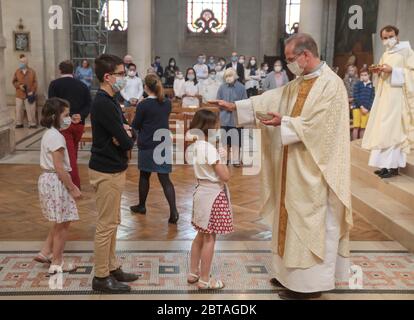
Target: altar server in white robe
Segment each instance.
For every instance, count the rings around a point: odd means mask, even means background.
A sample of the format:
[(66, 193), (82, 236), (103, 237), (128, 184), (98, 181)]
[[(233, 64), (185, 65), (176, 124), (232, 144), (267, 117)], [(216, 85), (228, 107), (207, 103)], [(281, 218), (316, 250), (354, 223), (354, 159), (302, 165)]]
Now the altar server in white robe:
[[(262, 206), (260, 211), (265, 221), (273, 227), (273, 234), (271, 247), (273, 254), (273, 285), (288, 288), (279, 294), (282, 299), (309, 299), (321, 297), (321, 292), (335, 290), (336, 280), (349, 281), (349, 232), (353, 224), (351, 204), (350, 177), (350, 151), (348, 97), (343, 82), (325, 63), (320, 61), (316, 41), (308, 34), (295, 34), (286, 41), (285, 53), (291, 71), (299, 77), (281, 88), (268, 91), (262, 95), (234, 103), (216, 101), (222, 108), (236, 112), (236, 116), (239, 126), (257, 124), (262, 130)], [(271, 117), (266, 120), (257, 112), (263, 112)]]
[(414, 53), (409, 42), (399, 42), (399, 29), (393, 26), (386, 26), (381, 31), (381, 37), (386, 50), (378, 66), (371, 71), (380, 75), (376, 91), (376, 95), (362, 144), (363, 149), (372, 150), (368, 166), (379, 168), (375, 173), (384, 179), (399, 175), (399, 168), (406, 167), (407, 158), (414, 143)]

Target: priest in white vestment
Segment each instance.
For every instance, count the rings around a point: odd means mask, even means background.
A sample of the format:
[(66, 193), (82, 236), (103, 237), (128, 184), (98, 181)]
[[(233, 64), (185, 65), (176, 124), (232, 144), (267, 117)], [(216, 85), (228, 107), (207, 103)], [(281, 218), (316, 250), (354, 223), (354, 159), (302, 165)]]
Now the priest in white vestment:
[[(310, 299), (320, 297), (321, 292), (333, 290), (337, 281), (349, 282), (349, 232), (353, 224), (352, 217), (350, 181), (350, 153), (348, 97), (343, 82), (324, 62), (320, 61), (317, 45), (312, 37), (306, 34), (296, 34), (287, 40), (285, 54), (291, 71), (299, 77), (282, 88), (268, 91), (262, 95), (234, 103), (216, 101), (222, 108), (236, 112), (236, 116), (239, 126), (257, 124), (262, 130), (262, 203), (261, 212), (265, 221), (273, 227), (272, 248), (274, 278), (270, 281), (276, 286), (288, 288), (278, 294), (284, 299)], [(271, 117), (267, 121), (257, 112), (261, 112)]]
[(381, 29), (381, 37), (386, 50), (379, 64), (372, 71), (379, 74), (379, 80), (376, 91), (376, 95), (365, 134), (362, 144), (363, 149), (372, 150), (368, 166), (379, 168), (375, 173), (382, 178), (390, 178), (399, 175), (399, 168), (406, 168), (407, 157), (414, 142), (414, 53), (409, 42), (399, 42), (399, 29), (391, 25)]

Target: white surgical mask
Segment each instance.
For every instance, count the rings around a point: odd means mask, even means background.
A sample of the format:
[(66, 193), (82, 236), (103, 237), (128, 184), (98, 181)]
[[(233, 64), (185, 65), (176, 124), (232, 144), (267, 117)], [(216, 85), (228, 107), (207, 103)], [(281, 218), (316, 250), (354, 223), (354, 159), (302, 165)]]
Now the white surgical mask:
[(59, 129), (64, 130), (65, 130), (69, 128), (72, 123), (72, 120), (70, 116), (68, 116), (63, 118), (61, 124), (61, 128)]
[(386, 40), (383, 40), (383, 44), (386, 48), (388, 50), (392, 49), (397, 43), (398, 41), (396, 37), (391, 38)]
[(264, 71), (268, 71), (269, 69), (269, 67), (264, 67), (263, 69)]
[(362, 76), (361, 79), (363, 82), (368, 82), (370, 80), (369, 76)]
[(183, 79), (183, 75), (182, 74), (179, 74), (176, 76), (178, 80), (179, 78), (180, 80)]
[(215, 68), (216, 72), (218, 72), (222, 71), (222, 66), (221, 65), (217, 65)]
[(216, 78), (216, 74), (211, 74), (210, 77), (210, 79), (215, 80)]
[(254, 60), (253, 60), (249, 63), (251, 63), (251, 66), (255, 66), (256, 65), (256, 61)]
[(191, 81), (195, 79), (195, 76), (191, 74), (189, 76), (188, 74), (188, 79)]
[(240, 64), (244, 64), (245, 62), (245, 60), (244, 59), (240, 59), (239, 62)]
[(287, 65), (290, 71), (295, 75), (299, 77), (299, 76), (303, 75), (304, 71), (304, 68), (301, 68), (296, 60), (295, 62), (291, 63), (290, 63)]
[(281, 72), (282, 70), (282, 66), (275, 66), (274, 68), (275, 72)]
[(135, 77), (136, 75), (136, 71), (132, 71), (132, 70), (128, 72), (128, 75), (131, 77)]

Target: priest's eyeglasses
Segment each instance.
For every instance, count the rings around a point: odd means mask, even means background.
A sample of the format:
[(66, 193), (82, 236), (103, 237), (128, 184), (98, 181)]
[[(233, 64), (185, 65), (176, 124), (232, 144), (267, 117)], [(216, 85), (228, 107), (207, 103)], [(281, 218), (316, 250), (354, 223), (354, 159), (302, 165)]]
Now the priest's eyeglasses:
[(294, 63), (300, 56), (301, 55), (305, 52), (303, 51), (302, 51), (296, 55), (291, 59), (286, 59), (285, 61), (287, 64), (292, 63)]

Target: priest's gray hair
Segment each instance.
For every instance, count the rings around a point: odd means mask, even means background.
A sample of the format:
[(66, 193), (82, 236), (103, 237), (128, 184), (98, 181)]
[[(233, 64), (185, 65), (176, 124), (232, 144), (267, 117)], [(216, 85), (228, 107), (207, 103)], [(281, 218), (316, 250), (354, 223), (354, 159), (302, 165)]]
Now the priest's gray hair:
[(316, 42), (311, 35), (304, 33), (296, 33), (289, 37), (285, 42), (285, 48), (288, 44), (293, 43), (294, 47), (294, 52), (295, 54), (299, 54), (303, 52), (305, 50), (309, 50), (315, 57), (319, 57), (319, 53), (318, 48)]

